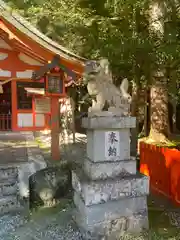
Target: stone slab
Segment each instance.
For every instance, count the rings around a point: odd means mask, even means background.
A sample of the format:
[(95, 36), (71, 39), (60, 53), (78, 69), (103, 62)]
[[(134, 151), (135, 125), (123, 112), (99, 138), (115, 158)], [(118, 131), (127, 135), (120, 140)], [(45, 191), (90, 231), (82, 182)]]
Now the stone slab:
[(13, 195), (14, 196), (8, 196), (1, 198), (0, 199), (0, 215), (1, 215), (12, 212), (19, 211), (23, 208), (22, 207), (20, 204), (20, 202), (19, 202), (17, 197)]
[(83, 218), (85, 223), (89, 225), (91, 225), (105, 221), (110, 221), (115, 220), (121, 217), (130, 217), (134, 214), (138, 214), (147, 211), (147, 197), (145, 196), (142, 197), (126, 198), (119, 200), (115, 201), (111, 201), (104, 203), (95, 205), (87, 206), (84, 203), (79, 194), (75, 192), (73, 200), (76, 207), (79, 213)]
[(91, 225), (85, 223), (77, 211), (74, 211), (74, 217), (73, 215), (74, 220), (78, 226), (84, 238), (82, 239), (88, 239), (95, 240), (100, 239), (113, 240), (126, 239), (124, 236), (127, 236), (127, 239), (132, 239), (128, 237), (128, 233), (131, 234), (139, 234), (144, 231), (148, 230), (149, 226), (148, 213), (146, 212), (138, 214), (134, 214), (130, 217), (121, 217), (115, 220), (101, 222), (97, 224)]
[(4, 165), (0, 165), (0, 181), (6, 180), (8, 181), (10, 179), (17, 179), (18, 173), (18, 169), (19, 168), (10, 166)]
[(75, 191), (81, 195), (86, 206), (90, 206), (90, 205), (102, 203), (123, 198), (132, 197), (145, 196), (149, 194), (149, 178), (146, 176), (139, 173), (135, 175), (123, 177), (123, 178), (119, 177), (114, 179), (110, 178), (105, 180), (92, 180), (88, 179), (84, 173), (80, 170), (75, 172), (74, 170), (72, 173), (72, 185)]
[[(89, 225), (83, 222), (79, 216), (78, 213), (74, 213), (74, 217), (73, 217), (81, 232), (83, 237), (83, 239), (100, 240), (109, 240), (132, 239), (132, 235), (138, 236), (141, 233), (149, 228), (149, 223), (148, 216), (147, 212), (145, 212), (140, 214), (136, 214), (130, 217), (122, 217), (118, 219), (111, 221), (106, 221), (93, 225)], [(131, 236), (128, 234), (132, 234)]]
[[(119, 117), (126, 116), (123, 113), (123, 109), (109, 108), (108, 111), (96, 111), (88, 112), (88, 117)], [(128, 109), (130, 108), (130, 104), (123, 104), (123, 108), (124, 106), (127, 110)]]
[[(29, 177), (34, 173), (47, 166), (47, 164), (42, 156), (37, 144), (34, 139), (32, 132), (12, 133), (8, 132), (6, 135), (6, 133), (0, 134), (0, 145), (2, 152), (5, 156), (0, 154), (0, 214), (3, 214), (21, 210), (25, 213), (29, 208)], [(5, 151), (3, 150), (5, 146)]]
[(119, 176), (121, 177), (132, 174), (135, 175), (136, 173), (136, 162), (135, 158), (132, 157), (130, 160), (121, 161), (109, 162), (100, 162), (102, 163), (97, 162), (93, 162), (89, 159), (87, 158), (84, 160), (83, 167), (85, 173), (90, 179), (94, 180), (110, 178), (115, 178)]
[[(100, 162), (109, 161), (113, 162), (115, 161), (126, 160), (130, 159), (130, 130), (128, 129), (119, 129), (121, 130), (108, 129), (104, 130), (100, 129), (96, 129), (94, 130), (87, 130), (87, 157), (92, 160), (90, 161), (96, 162)], [(111, 143), (111, 139), (113, 136), (113, 143)]]
[(82, 126), (83, 128), (92, 129), (116, 129), (135, 128), (136, 126), (136, 118), (134, 117), (129, 117), (111, 116), (101, 116), (103, 117), (98, 116), (94, 116), (92, 117), (82, 118)]
[(19, 164), (18, 171), (18, 183), (20, 199), (21, 198), (29, 199), (29, 177), (35, 173), (36, 172), (47, 167), (47, 163), (46, 163), (42, 154), (38, 146), (38, 145), (34, 139), (33, 133), (29, 132), (22, 132), (22, 134), (25, 138), (26, 139), (26, 143), (28, 162), (20, 165)]
[(8, 182), (4, 181), (6, 182), (0, 182), (0, 197), (5, 196), (12, 195), (16, 195), (18, 192), (18, 185), (16, 181), (14, 182), (15, 181), (10, 182), (6, 181)]

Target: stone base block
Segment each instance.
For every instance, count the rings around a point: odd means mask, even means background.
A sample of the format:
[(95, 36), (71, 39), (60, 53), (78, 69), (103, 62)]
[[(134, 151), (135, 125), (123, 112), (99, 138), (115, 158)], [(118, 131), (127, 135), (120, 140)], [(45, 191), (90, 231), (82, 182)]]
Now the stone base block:
[(110, 112), (103, 112), (103, 116), (90, 116), (86, 118), (82, 118), (82, 126), (83, 128), (92, 129), (122, 129), (128, 128), (126, 129), (135, 128), (136, 126), (136, 119), (137, 118), (128, 116), (124, 117), (115, 115), (113, 116), (108, 113)]
[(90, 206), (90, 205), (102, 203), (110, 201), (124, 198), (131, 197), (145, 196), (149, 194), (149, 178), (139, 173), (135, 175), (129, 176), (127, 176), (123, 178), (119, 178), (93, 181), (94, 180), (89, 180), (86, 176), (86, 175), (81, 171), (72, 172), (72, 184), (75, 191), (82, 197), (84, 202), (86, 206)]
[[(82, 234), (84, 238), (85, 239), (98, 240), (102, 239), (102, 240), (106, 239), (107, 240), (114, 240), (125, 239), (124, 236), (128, 236), (128, 233), (135, 235), (139, 234), (145, 230), (147, 230), (149, 227), (148, 215), (147, 211), (137, 214), (133, 214), (132, 216), (124, 217), (123, 216), (118, 218), (114, 220), (108, 220), (104, 221), (94, 224), (87, 224), (79, 213), (78, 211), (74, 211), (74, 213), (73, 217)], [(131, 238), (126, 238), (129, 239)]]
[(147, 199), (146, 197), (126, 198), (116, 201), (110, 201), (106, 203), (89, 206), (86, 206), (79, 195), (76, 193), (74, 193), (74, 203), (79, 213), (82, 217), (84, 222), (89, 225), (91, 225), (102, 222), (115, 220), (121, 217), (130, 217), (134, 214), (138, 214), (147, 211)]
[(135, 175), (136, 173), (136, 162), (135, 158), (132, 157), (130, 160), (121, 161), (111, 162), (100, 162), (102, 163), (96, 162), (92, 162), (90, 159), (86, 158), (84, 162), (84, 166), (83, 166), (85, 174), (87, 174), (88, 177), (93, 180), (104, 179), (111, 178), (115, 178), (119, 176), (124, 176), (132, 174)]
[[(91, 130), (87, 129), (87, 157), (92, 160), (90, 161), (97, 162), (111, 162), (129, 160), (130, 158), (130, 129), (121, 129), (116, 131), (110, 128), (111, 129), (98, 130), (100, 129)], [(113, 134), (116, 141), (115, 147), (116, 151), (115, 155), (111, 154), (109, 156), (109, 149), (111, 145), (109, 141), (111, 137)]]

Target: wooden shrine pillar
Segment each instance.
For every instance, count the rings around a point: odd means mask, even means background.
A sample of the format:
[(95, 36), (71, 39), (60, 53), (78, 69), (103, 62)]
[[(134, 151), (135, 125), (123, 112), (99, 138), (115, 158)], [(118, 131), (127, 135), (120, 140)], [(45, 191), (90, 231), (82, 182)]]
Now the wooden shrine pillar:
[(53, 160), (60, 160), (60, 148), (59, 143), (60, 125), (59, 116), (60, 112), (59, 105), (59, 97), (57, 96), (52, 96), (51, 99), (51, 155)]
[(67, 72), (74, 80), (76, 76), (75, 73), (70, 70), (69, 70), (64, 66), (60, 64), (61, 59), (59, 55), (55, 55), (52, 61), (47, 64), (43, 66), (38, 70), (34, 72), (33, 71), (32, 78), (34, 81), (39, 80), (44, 77), (44, 81), (45, 95), (46, 96), (50, 97), (51, 101), (51, 156), (53, 160), (60, 160), (60, 148), (59, 144), (60, 126), (60, 121), (59, 116), (60, 112), (59, 105), (59, 98), (66, 97), (65, 80), (64, 73)]

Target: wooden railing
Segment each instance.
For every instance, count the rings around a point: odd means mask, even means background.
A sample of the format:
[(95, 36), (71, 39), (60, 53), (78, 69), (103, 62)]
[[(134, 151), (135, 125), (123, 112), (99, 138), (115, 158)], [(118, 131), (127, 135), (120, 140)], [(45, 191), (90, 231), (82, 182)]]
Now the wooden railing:
[(11, 114), (0, 114), (0, 131), (10, 131), (11, 129), (11, 125), (12, 119)]
[(162, 147), (149, 144), (148, 144), (141, 142), (140, 145), (140, 172), (150, 177), (150, 184), (151, 190), (163, 195), (167, 197), (177, 204), (180, 205), (180, 151), (176, 149), (172, 149), (167, 147)]

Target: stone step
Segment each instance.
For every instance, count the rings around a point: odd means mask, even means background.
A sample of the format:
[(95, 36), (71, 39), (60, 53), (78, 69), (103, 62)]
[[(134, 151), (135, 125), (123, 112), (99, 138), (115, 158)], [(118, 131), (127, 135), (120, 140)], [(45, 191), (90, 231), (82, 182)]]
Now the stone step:
[(22, 207), (16, 195), (10, 195), (12, 196), (8, 196), (0, 198), (0, 215), (6, 214), (8, 213), (17, 212), (23, 209), (22, 208)]
[(141, 197), (127, 198), (115, 201), (111, 201), (104, 203), (95, 205), (87, 206), (84, 203), (80, 196), (75, 191), (74, 196), (74, 198), (73, 198), (75, 206), (79, 213), (83, 218), (84, 222), (89, 225), (92, 225), (97, 224), (101, 222), (108, 221), (112, 221), (118, 219), (122, 217), (130, 217), (134, 214), (147, 213), (147, 201), (146, 196)]
[(18, 192), (18, 184), (16, 180), (17, 179), (7, 179), (9, 180), (4, 180), (0, 182), (0, 197), (12, 195), (16, 195)]
[(84, 216), (82, 216), (78, 210), (74, 210), (73, 217), (74, 220), (78, 226), (84, 239), (90, 239), (94, 240), (101, 239), (115, 240), (120, 239), (135, 239), (128, 233), (133, 234), (137, 234), (144, 231), (144, 230), (148, 230), (149, 226), (149, 223), (148, 216), (147, 212), (136, 214), (131, 215), (133, 216), (123, 217), (123, 216), (118, 218), (114, 220), (109, 220), (107, 219), (101, 222), (92, 224), (85, 221), (84, 220)]
[(149, 178), (146, 176), (139, 173), (122, 178), (109, 178), (105, 180), (96, 180), (96, 181), (88, 179), (81, 169), (74, 171), (72, 171), (72, 185), (74, 189), (82, 198), (85, 203), (86, 206), (103, 203), (113, 200), (118, 200), (118, 199), (134, 197), (147, 196), (149, 193)]
[(9, 166), (1, 165), (0, 168), (0, 183), (1, 181), (7, 179), (5, 180), (12, 179), (17, 179), (18, 175), (18, 168), (15, 166)]

